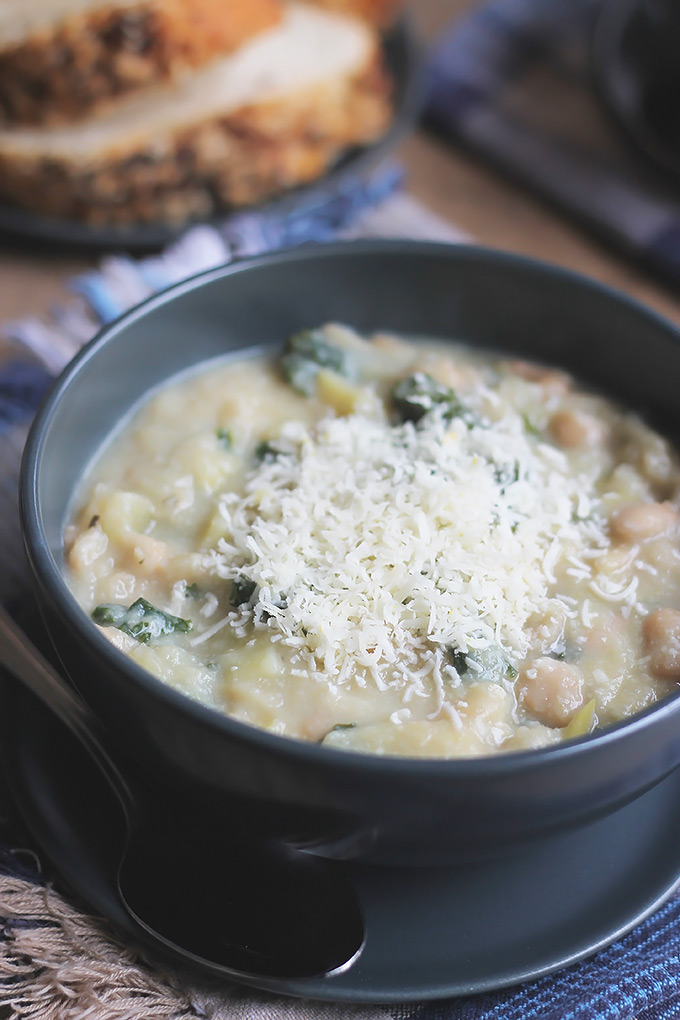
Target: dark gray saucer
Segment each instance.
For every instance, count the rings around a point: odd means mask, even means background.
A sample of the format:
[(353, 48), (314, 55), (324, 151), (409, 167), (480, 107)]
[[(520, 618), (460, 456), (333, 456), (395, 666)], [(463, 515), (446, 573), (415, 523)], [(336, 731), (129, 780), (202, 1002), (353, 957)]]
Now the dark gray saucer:
[[(358, 887), (367, 923), (367, 943), (362, 957), (348, 972), (334, 977), (297, 981), (256, 982), (259, 988), (293, 995), (351, 1002), (404, 1002), (468, 994), (503, 987), (550, 972), (593, 953), (632, 928), (673, 892), (680, 878), (680, 772), (675, 772), (640, 798), (606, 818), (565, 835), (549, 837), (506, 856), (458, 868), (409, 869), (343, 865)], [(128, 921), (116, 898), (113, 879), (123, 828), (114, 800), (70, 739), (34, 699), (8, 682), (5, 689), (7, 711), (3, 750), (10, 787), (27, 823), (63, 879), (126, 938), (132, 937)]]

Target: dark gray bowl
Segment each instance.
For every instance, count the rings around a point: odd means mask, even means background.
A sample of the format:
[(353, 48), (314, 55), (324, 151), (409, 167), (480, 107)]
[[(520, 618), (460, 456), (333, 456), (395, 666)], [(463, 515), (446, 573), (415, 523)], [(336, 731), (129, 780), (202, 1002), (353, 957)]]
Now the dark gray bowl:
[(330, 856), (354, 856), (383, 863), (442, 864), (487, 853), (606, 814), (651, 787), (680, 764), (680, 699), (676, 694), (630, 720), (593, 736), (554, 748), (474, 760), (408, 760), (347, 753), (266, 733), (207, 709), (162, 684), (110, 645), (75, 601), (64, 580), (62, 534), (72, 495), (86, 466), (124, 413), (153, 386), (202, 360), (242, 348), (276, 346), (293, 331), (331, 319), (346, 321), (361, 330), (388, 329), (410, 334), (452, 338), (561, 365), (634, 408), (649, 413), (666, 433), (679, 432), (680, 330), (632, 300), (577, 275), (527, 259), (475, 248), (410, 242), (373, 241), (304, 248), (210, 271), (153, 298), (104, 329), (76, 358), (57, 381), (36, 418), (27, 445), (21, 481), (21, 504), (25, 542), (37, 593), (52, 640), (74, 684), (106, 724), (115, 740), (161, 781), (185, 784), (231, 813), (234, 825), (310, 847)]

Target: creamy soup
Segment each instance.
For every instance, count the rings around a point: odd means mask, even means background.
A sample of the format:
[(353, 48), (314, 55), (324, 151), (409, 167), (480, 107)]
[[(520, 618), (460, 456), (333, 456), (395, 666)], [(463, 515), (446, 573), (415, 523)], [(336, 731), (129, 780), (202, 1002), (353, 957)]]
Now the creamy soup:
[(386, 334), (364, 339), (344, 326), (330, 325), (291, 337), (281, 358), (246, 357), (212, 363), (154, 392), (103, 451), (82, 486), (76, 512), (66, 531), (69, 582), (80, 604), (111, 642), (155, 676), (187, 695), (256, 727), (338, 748), (392, 755), (455, 757), (548, 746), (629, 716), (675, 690), (680, 677), (680, 468), (671, 446), (635, 416), (576, 386), (566, 373), (446, 344), (412, 343)]

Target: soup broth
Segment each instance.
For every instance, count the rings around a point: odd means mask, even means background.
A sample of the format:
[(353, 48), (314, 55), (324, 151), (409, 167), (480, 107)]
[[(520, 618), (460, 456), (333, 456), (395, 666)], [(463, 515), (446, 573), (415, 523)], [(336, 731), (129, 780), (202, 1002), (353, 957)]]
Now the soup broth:
[(173, 688), (245, 723), (336, 748), (390, 755), (460, 757), (548, 746), (630, 716), (676, 689), (680, 674), (679, 462), (670, 444), (635, 416), (580, 388), (561, 371), (447, 344), (417, 343), (381, 333), (366, 339), (334, 323), (292, 337), (281, 358), (250, 357), (212, 364), (155, 392), (104, 450), (85, 480), (66, 537), (68, 581), (83, 608), (117, 648)]

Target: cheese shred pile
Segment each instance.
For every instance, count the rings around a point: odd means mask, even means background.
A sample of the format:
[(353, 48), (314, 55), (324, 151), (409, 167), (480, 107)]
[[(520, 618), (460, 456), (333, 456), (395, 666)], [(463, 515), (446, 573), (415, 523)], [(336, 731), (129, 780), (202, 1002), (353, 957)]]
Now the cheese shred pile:
[(512, 659), (525, 656), (528, 646), (526, 626), (532, 615), (549, 609), (573, 616), (571, 601), (551, 594), (556, 565), (567, 557), (588, 572), (586, 558), (605, 543), (593, 478), (574, 475), (563, 453), (528, 432), (520, 414), (510, 412), (499, 422), (449, 420), (435, 413), (397, 426), (359, 414), (326, 419), (309, 428), (295, 422), (284, 426), (274, 453), (250, 471), (243, 494), (224, 494), (219, 507), (230, 532), (212, 553), (211, 567), (219, 576), (251, 583), (252, 600), (230, 614), (228, 623), (243, 637), (248, 626), (267, 627), (295, 651), (293, 658), (304, 669), (333, 684), (354, 681), (406, 687), (432, 673), (434, 679), (458, 682), (451, 651), (469, 652), (494, 644)]

